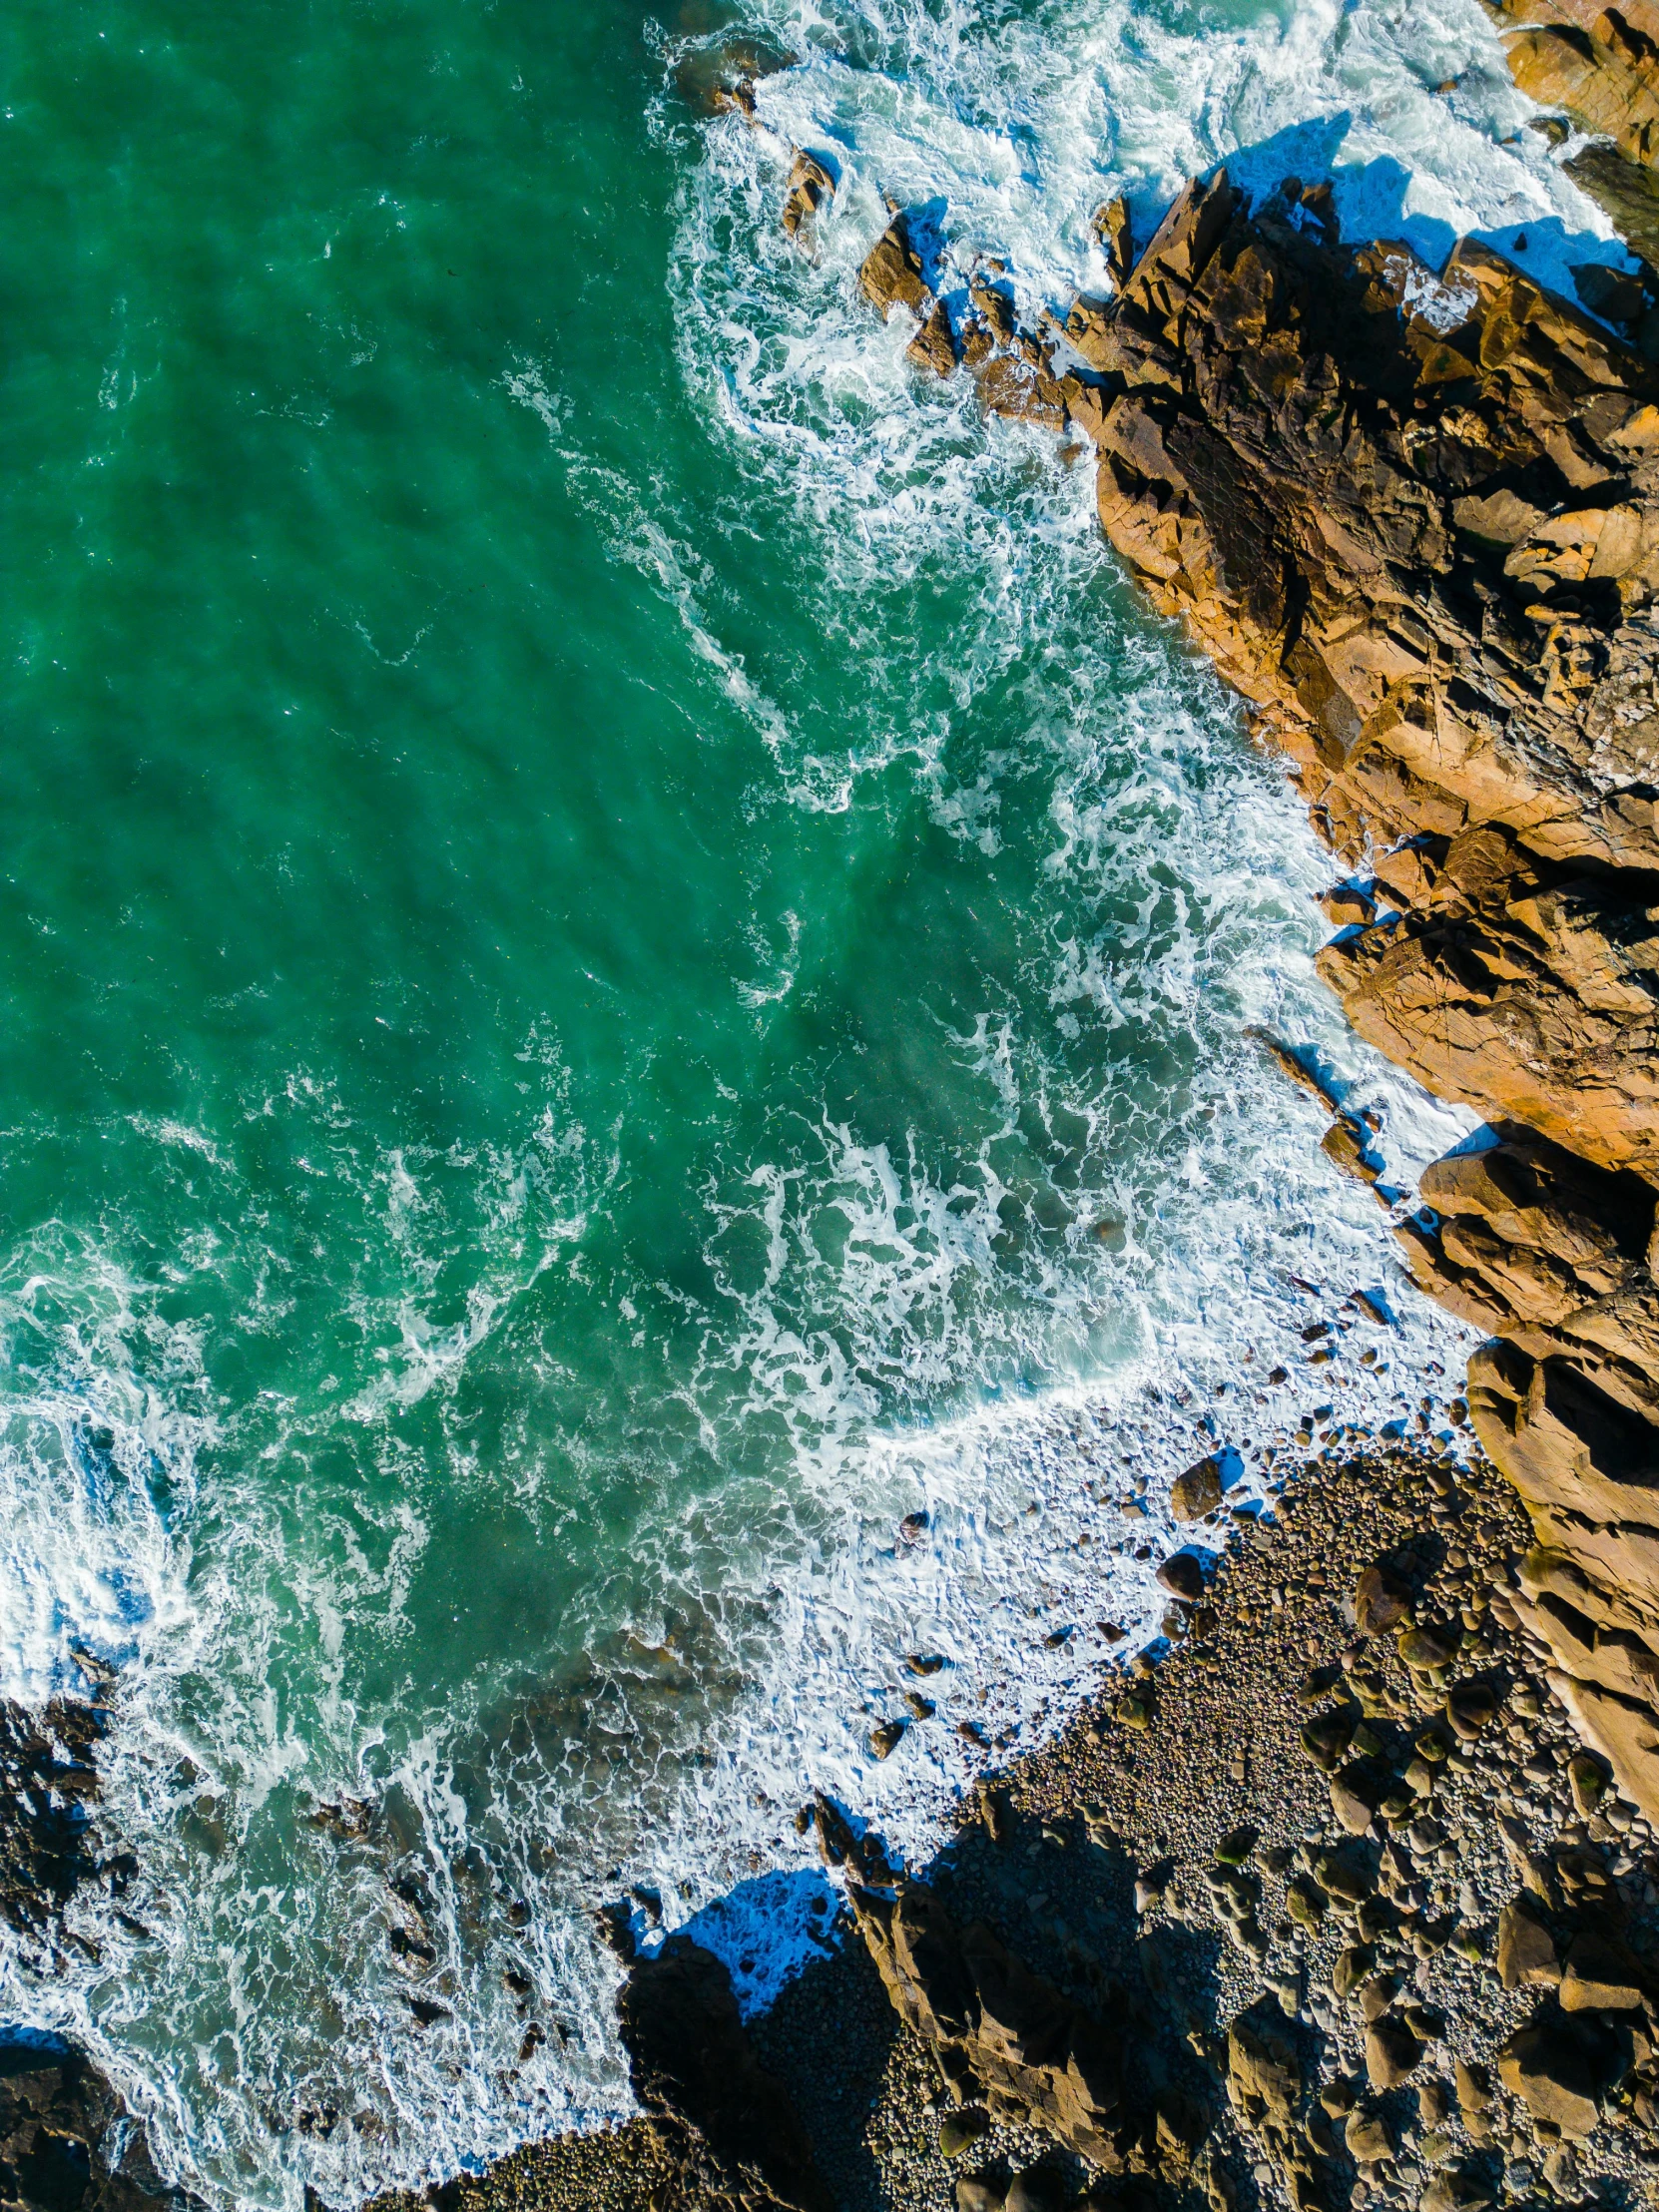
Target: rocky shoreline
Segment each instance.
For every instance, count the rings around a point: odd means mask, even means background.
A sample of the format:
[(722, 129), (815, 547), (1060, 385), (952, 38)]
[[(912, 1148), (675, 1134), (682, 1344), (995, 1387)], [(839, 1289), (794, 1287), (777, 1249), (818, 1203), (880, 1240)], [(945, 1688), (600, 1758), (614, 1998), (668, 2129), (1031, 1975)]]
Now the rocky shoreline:
[(697, 2205), (933, 2212), (1154, 2212), (1154, 2208), (1475, 2212), (1486, 2205), (1635, 2204), (1659, 2191), (1659, 1858), (1652, 1827), (1579, 1744), (1565, 1709), (1537, 1680), (1545, 1656), (1515, 1586), (1531, 1542), (1524, 1511), (1488, 1463), (1399, 1449), (1291, 1471), (1261, 1513), (1210, 1506), (1178, 1555), (1206, 1576), (1170, 1656), (1131, 1667), (1060, 1735), (986, 1783), (927, 1867), (898, 1866), (875, 1834), (822, 1797), (802, 1812), (844, 1895), (848, 1940), (805, 1972), (746, 2035), (719, 1963), (680, 1937), (631, 1968), (623, 2015), (645, 2117), (621, 2129), (534, 2146), (443, 2193), (451, 2212), (525, 2206), (656, 2212)]
[[(448, 2212), (510, 2206), (1014, 2212), (1480, 2207), (1649, 2201), (1659, 2184), (1659, 276), (1585, 268), (1568, 301), (1475, 240), (1433, 271), (1398, 241), (1342, 242), (1326, 182), (1293, 180), (1254, 205), (1220, 172), (1193, 181), (1145, 241), (1123, 202), (1100, 211), (1113, 289), (1027, 327), (999, 263), (947, 283), (926, 215), (894, 207), (860, 274), (872, 309), (911, 315), (918, 374), (973, 377), (983, 408), (1041, 425), (1096, 462), (1100, 524), (1159, 612), (1180, 621), (1285, 755), (1339, 868), (1320, 968), (1359, 1033), (1436, 1092), (1486, 1116), (1486, 1137), (1433, 1165), (1395, 1231), (1419, 1287), (1488, 1337), (1468, 1368), (1469, 1452), (1390, 1448), (1279, 1470), (1267, 1512), (1231, 1511), (1207, 1462), (1177, 1501), (1192, 1538), (1163, 1568), (1175, 1641), (1159, 1667), (1139, 1659), (1057, 1738), (990, 1778), (929, 1867), (901, 1866), (850, 1809), (820, 1798), (800, 1814), (844, 1894), (845, 1941), (746, 2029), (720, 1963), (681, 1936), (640, 1955), (620, 1914), (623, 2027), (643, 2116), (623, 2128), (545, 2142), (430, 2194)], [(1568, 162), (1641, 252), (1659, 253), (1659, 11), (1549, 0), (1497, 15), (1517, 83), (1602, 135)], [(114, 2094), (69, 2048), (23, 2034), (0, 2044), (0, 2205), (119, 2211), (166, 2193)], [(90, 1847), (100, 1715), (93, 1704), (0, 1714), (0, 1912), (44, 1941), (75, 1884), (127, 1878)], [(835, 196), (835, 161), (798, 148), (781, 220), (805, 252)], [(1345, 1171), (1376, 1181), (1370, 1129), (1334, 1107), (1324, 1146)], [(742, 69), (697, 91), (754, 119), (754, 85)], [(1285, 1072), (1318, 1088), (1291, 1044), (1266, 1039)]]
[[(872, 307), (913, 317), (917, 372), (973, 377), (981, 404), (1095, 449), (1100, 524), (1159, 611), (1180, 621), (1284, 754), (1344, 874), (1323, 901), (1337, 931), (1319, 965), (1358, 1032), (1433, 1090), (1485, 1116), (1483, 1137), (1429, 1168), (1397, 1233), (1419, 1287), (1489, 1337), (1470, 1363), (1466, 1402), (1482, 1450), (1467, 1494), (1440, 1468), (1426, 1529), (1400, 1528), (1398, 1462), (1361, 1470), (1389, 1496), (1340, 1498), (1355, 1470), (1326, 1471), (1299, 1519), (1327, 1536), (1298, 1595), (1351, 1588), (1341, 1651), (1310, 1632), (1299, 1686), (1275, 1615), (1252, 1602), (1249, 1552), (1226, 1578), (1252, 1701), (1224, 1780), (1214, 1767), (1225, 1697), (1199, 1721), (1215, 1614), (1201, 1564), (1170, 1580), (1193, 1630), (1158, 1680), (1082, 1730), (1087, 1747), (1160, 1737), (1166, 1705), (1189, 1712), (1161, 1781), (1115, 1788), (1072, 1731), (981, 1798), (985, 1833), (918, 1878), (822, 1800), (811, 1812), (875, 1971), (911, 2051), (906, 2092), (859, 2188), (842, 2147), (819, 2150), (840, 2203), (949, 2203), (947, 2157), (992, 2167), (955, 2185), (957, 2212), (1202, 2195), (1210, 2205), (1418, 2203), (1422, 2212), (1651, 2195), (1659, 1733), (1659, 1299), (1652, 1274), (1659, 1158), (1659, 277), (1585, 267), (1569, 302), (1472, 239), (1434, 271), (1401, 242), (1344, 243), (1327, 183), (1292, 179), (1254, 206), (1219, 172), (1193, 181), (1144, 243), (1121, 201), (1098, 218), (1114, 288), (1027, 328), (1002, 265), (985, 260), (958, 285), (943, 274), (934, 213), (897, 208), (859, 273)], [(1659, 131), (1659, 23), (1573, 0), (1502, 21), (1517, 82), (1609, 138), (1572, 161), (1640, 249), (1652, 238)], [(1007, 1900), (979, 1862), (1018, 1846), (1056, 1868), (1025, 1905), (1036, 1926), (1079, 1866), (1096, 1877), (1087, 1926), (1106, 1935), (1103, 1864), (1134, 1878), (1134, 1958), (1108, 1955), (1063, 1913), (1047, 1977), (1009, 1939)], [(827, 2200), (818, 2165), (725, 2175), (718, 2157), (682, 2195), (815, 2206)], [(633, 1968), (635, 2083), (660, 2129), (698, 2128), (699, 2088), (641, 2059), (638, 2010), (660, 1962)], [(782, 220), (805, 251), (834, 190), (834, 162), (798, 149)], [(1315, 1707), (1300, 1746), (1331, 1779), (1325, 1805), (1260, 1722), (1294, 1695)], [(1160, 1938), (1203, 1924), (1205, 1898), (1246, 1966), (1219, 1946), (1185, 1979)], [(1324, 1142), (1340, 1167), (1376, 1181), (1369, 1130), (1339, 1113)], [(787, 1997), (760, 2034), (783, 2081), (800, 2070)], [(1307, 1075), (1292, 1047), (1265, 1040), (1289, 1074)], [(1466, 1511), (1476, 1540), (1445, 1541)]]
[[(1257, 735), (1289, 756), (1318, 830), (1346, 871), (1324, 900), (1337, 931), (1318, 963), (1357, 1031), (1424, 1084), (1487, 1117), (1486, 1138), (1429, 1168), (1399, 1236), (1419, 1286), (1493, 1339), (1470, 1362), (1468, 1403), (1483, 1448), (1530, 1508), (1540, 1559), (1522, 1600), (1548, 1651), (1553, 1687), (1637, 1804), (1659, 1813), (1659, 1311), (1650, 1261), (1659, 1160), (1659, 370), (1633, 340), (1656, 334), (1647, 279), (1586, 270), (1579, 288), (1613, 323), (1552, 295), (1490, 248), (1464, 240), (1435, 273), (1401, 243), (1343, 244), (1326, 185), (1289, 180), (1255, 207), (1219, 172), (1190, 184), (1138, 251), (1121, 203), (1099, 222), (1118, 281), (1109, 298), (1078, 298), (1061, 327), (1022, 328), (997, 267), (977, 271), (960, 298), (930, 290), (927, 246), (900, 210), (860, 272), (871, 304), (915, 314), (917, 366), (975, 376), (985, 409), (1046, 423), (1095, 447), (1100, 523), (1159, 611), (1177, 619), (1251, 708)], [(1375, 1176), (1365, 1127), (1337, 1120), (1326, 1147), (1352, 1173)]]

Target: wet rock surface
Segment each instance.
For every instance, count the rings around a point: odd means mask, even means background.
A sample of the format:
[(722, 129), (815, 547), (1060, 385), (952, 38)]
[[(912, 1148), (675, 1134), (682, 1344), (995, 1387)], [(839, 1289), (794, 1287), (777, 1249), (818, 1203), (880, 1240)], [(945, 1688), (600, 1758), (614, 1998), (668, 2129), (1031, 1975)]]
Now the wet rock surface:
[[(0, 2206), (25, 2208), (25, 2212), (139, 2212), (139, 2207), (190, 2212), (196, 2200), (168, 2187), (152, 2162), (144, 2131), (102, 2074), (70, 2042), (20, 2024), (14, 2011), (0, 2027)], [(0, 1700), (0, 1910), (14, 1935), (49, 1960), (52, 1943), (62, 1939), (62, 1910), (83, 1885), (98, 1885), (119, 1900), (137, 1869), (126, 1855), (106, 1852), (95, 1824), (99, 1785), (96, 1760), (108, 1717), (101, 1703), (63, 1698), (33, 1709)]]
[(196, 2200), (168, 2188), (150, 2160), (142, 2131), (135, 2129), (121, 2101), (100, 2074), (63, 2040), (0, 2029), (0, 2204), (33, 2212), (192, 2212)]
[(60, 1699), (35, 1710), (0, 1699), (0, 1912), (16, 1933), (39, 1933), (47, 1929), (82, 1882), (103, 1875), (119, 1890), (126, 1871), (119, 1862), (103, 1866), (91, 1823), (99, 1788), (95, 1757), (105, 1724), (103, 1712), (91, 1703)]

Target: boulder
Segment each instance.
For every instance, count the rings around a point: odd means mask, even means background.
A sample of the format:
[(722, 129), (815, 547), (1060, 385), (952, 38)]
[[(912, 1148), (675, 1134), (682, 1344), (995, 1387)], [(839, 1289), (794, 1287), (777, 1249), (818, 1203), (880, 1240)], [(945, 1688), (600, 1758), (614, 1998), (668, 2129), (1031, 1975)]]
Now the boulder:
[(1503, 1988), (1511, 1991), (1526, 1985), (1556, 1985), (1563, 1975), (1553, 1938), (1529, 1900), (1523, 1893), (1503, 1907), (1498, 1917), (1496, 1965)]
[(1216, 1456), (1210, 1455), (1196, 1462), (1175, 1479), (1171, 1492), (1171, 1510), (1177, 1521), (1189, 1521), (1202, 1518), (1219, 1507), (1223, 1499), (1223, 1486), (1220, 1462)]
[(907, 213), (899, 210), (860, 266), (859, 281), (867, 300), (885, 316), (895, 304), (924, 320), (932, 306), (932, 293), (924, 278), (922, 256)]
[[(956, 2181), (954, 2193), (956, 2212), (1000, 2212), (1004, 2202), (1004, 2191), (984, 2177), (965, 2177)], [(955, 2150), (944, 2150), (944, 2131), (965, 2114), (953, 2114), (941, 2125), (940, 2136), (941, 2153), (947, 2157), (955, 2155)]]
[(1505, 2088), (1526, 2103), (1535, 2119), (1548, 2122), (1569, 2137), (1580, 2138), (1590, 2133), (1600, 2117), (1599, 2100), (1609, 2083), (1604, 2053), (1559, 2012), (1546, 2011), (1511, 2035), (1498, 2054), (1498, 2073)]
[(1411, 1603), (1410, 1587), (1386, 1561), (1378, 1561), (1365, 1569), (1358, 1581), (1354, 1601), (1356, 1624), (1363, 1635), (1383, 1635), (1401, 1625), (1407, 1618)]
[(1422, 2057), (1422, 2044), (1402, 2020), (1385, 2014), (1372, 2023), (1367, 2032), (1365, 2044), (1365, 2061), (1368, 2080), (1374, 2090), (1381, 2093), (1398, 2086), (1406, 2080)]
[(1296, 2042), (1278, 2008), (1264, 1998), (1232, 2022), (1227, 2035), (1227, 2082), (1229, 2094), (1236, 2107), (1253, 2120), (1265, 2114), (1288, 2115), (1302, 2099), (1304, 2083)]
[(1362, 2165), (1376, 2164), (1391, 2157), (1393, 2152), (1386, 2126), (1381, 2114), (1373, 2108), (1358, 2106), (1350, 2113), (1345, 2124), (1344, 2141), (1350, 2156)]
[(813, 218), (833, 197), (834, 181), (829, 168), (816, 156), (798, 148), (789, 177), (781, 224), (787, 236), (804, 247), (811, 242)]
[(1586, 1931), (1574, 1936), (1568, 1946), (1558, 1992), (1559, 2003), (1566, 2012), (1635, 2011), (1642, 2006), (1645, 1977), (1638, 1962), (1623, 1943), (1604, 1931)]
[(1206, 1585), (1203, 1564), (1192, 1552), (1181, 1551), (1172, 1555), (1161, 1563), (1156, 1572), (1156, 1582), (1172, 1595), (1189, 1603), (1196, 1603), (1203, 1597)]
[(1346, 1764), (1332, 1777), (1330, 1786), (1333, 1811), (1341, 1826), (1351, 1835), (1364, 1836), (1372, 1826), (1382, 1802), (1393, 1787), (1392, 1777), (1385, 1768), (1374, 1760), (1363, 1759)]
[(935, 301), (922, 326), (906, 349), (906, 357), (917, 367), (941, 377), (947, 377), (956, 367), (959, 357), (956, 335), (945, 302), (940, 299)]
[(1378, 1873), (1376, 1855), (1355, 1844), (1347, 1844), (1320, 1853), (1315, 1861), (1314, 1873), (1325, 1892), (1335, 1900), (1352, 1908), (1371, 1896), (1377, 1887)]

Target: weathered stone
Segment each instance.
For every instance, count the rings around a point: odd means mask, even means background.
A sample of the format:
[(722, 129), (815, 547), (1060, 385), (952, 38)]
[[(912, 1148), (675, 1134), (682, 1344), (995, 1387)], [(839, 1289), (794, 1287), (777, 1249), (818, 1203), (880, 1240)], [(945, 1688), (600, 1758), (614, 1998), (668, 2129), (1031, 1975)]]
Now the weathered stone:
[(1376, 1952), (1369, 1945), (1355, 1945), (1347, 1948), (1338, 1955), (1333, 1968), (1332, 1984), (1338, 1998), (1346, 2000), (1372, 1970), (1376, 1963)]
[(1294, 1924), (1311, 1932), (1317, 1932), (1324, 1920), (1329, 1909), (1325, 1893), (1307, 1877), (1299, 1877), (1288, 1884), (1285, 1900), (1286, 1915)]
[(1491, 2189), (1478, 2171), (1451, 2169), (1438, 2174), (1429, 2184), (1418, 2201), (1418, 2212), (1480, 2212), (1493, 2201)]
[(829, 168), (813, 154), (798, 149), (790, 172), (782, 218), (782, 226), (786, 234), (799, 245), (811, 244), (813, 218), (833, 197), (834, 181)]
[[(956, 2181), (954, 2193), (956, 2212), (1002, 2212), (1004, 2192), (992, 2182), (982, 2177), (964, 2177)], [(949, 2115), (940, 2127), (940, 2152), (947, 2158), (957, 2154), (956, 2146), (947, 2150), (944, 2145), (945, 2131), (959, 2115)]]
[(899, 210), (860, 267), (858, 279), (866, 297), (884, 316), (896, 303), (923, 320), (931, 308), (932, 295), (923, 276), (922, 258), (907, 212)]
[(1321, 1141), (1321, 1149), (1341, 1171), (1369, 1184), (1376, 1184), (1381, 1172), (1381, 1162), (1371, 1154), (1367, 1132), (1355, 1118), (1345, 1115), (1332, 1124)]
[(957, 365), (959, 357), (956, 335), (944, 299), (935, 301), (922, 326), (906, 349), (906, 356), (912, 363), (941, 377), (948, 376)]
[[(947, 2113), (939, 2125), (938, 2142), (940, 2153), (947, 2160), (958, 2156), (987, 2133), (992, 2125), (989, 2113), (982, 2106), (968, 2105)], [(1001, 2196), (982, 2183), (958, 2182), (956, 2190), (959, 2212), (969, 2212), (963, 2204), (963, 2191), (977, 2192), (982, 2189), (991, 2206), (1001, 2205)]]
[(1392, 2147), (1386, 2127), (1381, 2115), (1373, 2109), (1358, 2106), (1348, 2117), (1344, 2130), (1344, 2141), (1350, 2155), (1360, 2164), (1376, 2164), (1392, 2155)]
[(1406, 1666), (1418, 1671), (1430, 1671), (1447, 1663), (1455, 1653), (1461, 1640), (1461, 1631), (1456, 1623), (1423, 1623), (1400, 1634), (1396, 1640), (1399, 1656)]
[(1200, 1460), (1176, 1477), (1171, 1490), (1171, 1510), (1176, 1520), (1187, 1521), (1202, 1518), (1219, 1507), (1224, 1497), (1220, 1461), (1213, 1455)]
[(1659, 155), (1659, 77), (1653, 66), (1654, 38), (1639, 4), (1630, 16), (1580, 0), (1547, 0), (1534, 11), (1503, 3), (1493, 7), (1500, 21), (1526, 25), (1505, 38), (1506, 55), (1517, 85), (1543, 108), (1568, 110), (1591, 132), (1606, 135), (1630, 163), (1649, 164)]
[(1445, 1708), (1446, 1717), (1455, 1734), (1465, 1742), (1475, 1739), (1495, 1719), (1498, 1703), (1495, 1691), (1485, 1682), (1468, 1681), (1454, 1685), (1447, 1697)]
[(1603, 1933), (1585, 1932), (1575, 1936), (1569, 1944), (1558, 1993), (1562, 2008), (1569, 2013), (1591, 2011), (1635, 2011), (1643, 2000), (1643, 1975), (1637, 1962), (1624, 1945)]
[(1356, 1622), (1362, 1634), (1377, 1635), (1391, 1631), (1406, 1619), (1411, 1601), (1409, 1587), (1387, 1562), (1379, 1561), (1368, 1567), (1360, 1577), (1355, 1593)]
[(1459, 2108), (1465, 2115), (1484, 2111), (1490, 2103), (1492, 2094), (1489, 2074), (1483, 2065), (1459, 2058), (1454, 2061), (1453, 2074), (1455, 2094)]
[(1361, 1717), (1357, 1708), (1341, 1706), (1317, 1716), (1305, 1725), (1301, 1733), (1302, 1748), (1314, 1763), (1329, 1773), (1335, 1771), (1348, 1750)]
[(1189, 1603), (1196, 1603), (1204, 1595), (1205, 1579), (1203, 1567), (1199, 1559), (1190, 1552), (1177, 1552), (1162, 1562), (1156, 1572), (1155, 1578), (1159, 1585), (1171, 1594)]
[(1406, 2080), (1422, 2056), (1422, 2045), (1401, 2020), (1386, 2016), (1371, 2024), (1366, 2036), (1365, 2059), (1368, 2081), (1380, 2093), (1395, 2087)]
[(1527, 1897), (1519, 1896), (1503, 1907), (1498, 1918), (1496, 1962), (1500, 1980), (1506, 1991), (1533, 1984), (1554, 1986), (1562, 1976), (1554, 1941)]
[(1265, 2112), (1288, 2114), (1300, 2100), (1304, 2086), (1295, 2041), (1287, 2031), (1283, 2016), (1264, 1998), (1230, 2025), (1227, 2041), (1228, 2087), (1230, 2097), (1246, 2116), (1254, 2118)]
[(1321, 1853), (1316, 1860), (1314, 1872), (1323, 1889), (1334, 1899), (1352, 1907), (1371, 1896), (1377, 1885), (1377, 1870), (1375, 1858), (1356, 1845), (1345, 1845)]
[(1348, 1763), (1332, 1777), (1330, 1786), (1333, 1811), (1341, 1826), (1351, 1835), (1364, 1836), (1371, 1827), (1384, 1798), (1393, 1784), (1387, 1770), (1374, 1760), (1360, 1760)]
[(1602, 2048), (1582, 2034), (1559, 2012), (1546, 2011), (1510, 2036), (1498, 2055), (1498, 2072), (1505, 2087), (1525, 2102), (1536, 2119), (1549, 2122), (1565, 2135), (1576, 2138), (1589, 2134), (1599, 2119), (1599, 2099), (1609, 2085), (1612, 2069)]
[(1062, 2212), (1069, 2194), (1062, 2176), (1050, 2167), (1039, 2165), (1025, 2170), (1012, 2179), (1004, 2201), (1004, 2212)]
[(1603, 1801), (1607, 1791), (1607, 1778), (1603, 1765), (1591, 1755), (1581, 1751), (1573, 1756), (1568, 1765), (1569, 1783), (1575, 1808), (1581, 1815), (1588, 1816), (1594, 1813)]
[(895, 2009), (908, 2025), (932, 2044), (948, 2077), (976, 2081), (994, 2107), (999, 2100), (1098, 2165), (1112, 2156), (1107, 2130), (1118, 2104), (1122, 2060), (1119, 2042), (1079, 2006), (1025, 1966), (989, 1929), (978, 1923), (959, 1933), (940, 1900), (923, 1887), (900, 1883), (891, 1899), (849, 1884), (848, 1894), (855, 1920)]
[(1390, 1973), (1378, 1973), (1368, 1978), (1355, 1993), (1361, 2015), (1368, 2025), (1378, 2020), (1386, 2012), (1399, 1990), (1398, 1978)]

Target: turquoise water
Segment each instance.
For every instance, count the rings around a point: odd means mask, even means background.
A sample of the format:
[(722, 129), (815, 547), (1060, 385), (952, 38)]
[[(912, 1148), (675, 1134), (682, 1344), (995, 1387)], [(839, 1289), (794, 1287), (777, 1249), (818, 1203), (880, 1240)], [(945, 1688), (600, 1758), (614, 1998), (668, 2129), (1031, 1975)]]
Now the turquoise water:
[[(864, 1743), (915, 1640), (950, 1653), (944, 1715), (1032, 1723), (1104, 1654), (1045, 1654), (1054, 1622), (1149, 1606), (1144, 1571), (1076, 1540), (1096, 1508), (1079, 1471), (1181, 1463), (1215, 1381), (1306, 1319), (1304, 1282), (1393, 1281), (1383, 1216), (1318, 1159), (1314, 1123), (1240, 1037), (1258, 1019), (1311, 1039), (1395, 1117), (1401, 1147), (1449, 1133), (1343, 1038), (1310, 973), (1323, 868), (1295, 801), (1205, 672), (1136, 608), (1095, 536), (1087, 471), (948, 390), (917, 391), (851, 281), (888, 191), (948, 190), (964, 242), (1002, 250), (1056, 299), (1090, 275), (1087, 214), (1119, 174), (1154, 201), (1204, 148), (1304, 113), (1311, 55), (1329, 102), (1384, 87), (1392, 146), (1429, 133), (1420, 81), (1475, 56), (1487, 86), (1427, 203), (1562, 193), (1534, 156), (1495, 152), (1507, 101), (1479, 18), (1017, 8), (758, 17), (807, 66), (763, 88), (773, 132), (699, 118), (674, 88), (677, 63), (721, 26), (616, 6), (373, 0), (338, 8), (20, 0), (4, 19), (5, 390), (0, 1324), (0, 1675), (13, 1695), (77, 1684), (82, 1651), (117, 1668), (106, 1833), (143, 1864), (129, 1896), (79, 1902), (79, 1946), (46, 1960), (8, 1936), (3, 2002), (85, 2035), (146, 2114), (163, 2163), (220, 2201), (291, 2202), (439, 2171), (624, 2100), (593, 1908), (650, 1881), (676, 1916), (799, 1848), (787, 1816), (809, 1777), (917, 1822), (973, 1769), (944, 1721), (877, 1769)], [(844, 187), (812, 262), (776, 231), (791, 136), (838, 149)], [(1184, 1408), (1134, 1425), (1149, 1381)], [(895, 1546), (897, 1517), (923, 1507), (929, 1540)]]

